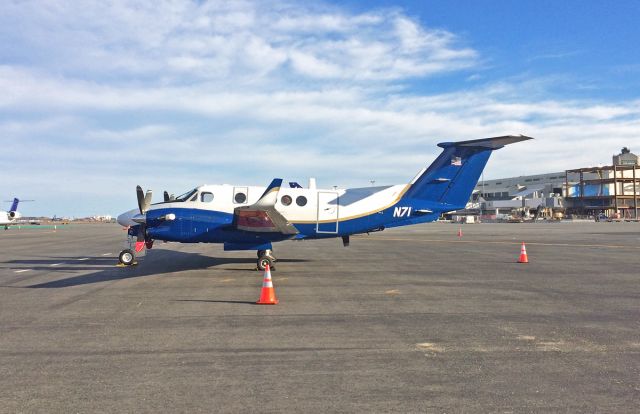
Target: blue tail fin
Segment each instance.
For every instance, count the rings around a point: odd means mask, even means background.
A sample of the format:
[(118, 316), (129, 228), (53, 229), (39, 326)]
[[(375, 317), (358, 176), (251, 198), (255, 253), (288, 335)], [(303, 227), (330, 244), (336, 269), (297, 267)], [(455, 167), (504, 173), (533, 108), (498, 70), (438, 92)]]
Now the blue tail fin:
[(521, 136), (506, 136), (467, 141), (453, 142), (447, 142), (438, 144), (443, 150), (436, 160), (426, 169), (420, 172), (412, 182), (404, 197), (420, 200), (425, 200), (448, 204), (455, 209), (464, 208), (493, 150), (499, 149), (506, 145), (532, 138)]
[(10, 209), (9, 212), (13, 212), (17, 211), (18, 205), (20, 200), (18, 198), (14, 198)]

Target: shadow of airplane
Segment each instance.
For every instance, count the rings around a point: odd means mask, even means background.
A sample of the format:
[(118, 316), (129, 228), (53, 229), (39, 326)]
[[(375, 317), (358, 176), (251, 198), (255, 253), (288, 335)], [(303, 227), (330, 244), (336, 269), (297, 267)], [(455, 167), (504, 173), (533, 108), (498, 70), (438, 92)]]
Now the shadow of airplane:
[[(74, 258), (57, 267), (51, 267), (51, 264), (58, 263), (65, 258), (58, 257), (45, 260), (14, 260), (4, 263), (15, 264), (40, 265), (38, 266), (31, 266), (31, 270), (52, 272), (68, 271), (92, 271), (94, 272), (58, 280), (24, 286), (20, 288), (62, 288), (110, 281), (195, 270), (200, 270), (212, 267), (230, 264), (246, 263), (252, 266), (246, 270), (254, 269), (256, 259), (250, 258), (223, 258), (206, 256), (199, 253), (192, 253), (169, 250), (159, 249), (147, 254), (138, 266), (122, 267), (116, 267), (117, 258), (108, 258), (109, 265), (105, 264), (103, 258), (93, 258), (101, 260), (93, 260), (79, 261)], [(279, 263), (296, 262), (308, 262), (304, 259), (278, 259)]]

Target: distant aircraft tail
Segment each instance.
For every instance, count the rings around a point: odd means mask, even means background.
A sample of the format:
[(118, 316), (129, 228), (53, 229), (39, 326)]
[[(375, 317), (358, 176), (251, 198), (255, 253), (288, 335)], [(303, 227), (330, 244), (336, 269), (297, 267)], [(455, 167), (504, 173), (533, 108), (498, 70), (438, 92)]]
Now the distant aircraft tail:
[(18, 198), (14, 198), (10, 209), (9, 212), (16, 212), (18, 207), (18, 205), (20, 201)]
[(438, 143), (443, 151), (429, 167), (423, 170), (413, 179), (409, 188), (403, 198), (432, 201), (451, 205), (454, 210), (464, 208), (492, 152), (506, 145), (530, 139), (530, 137), (520, 136), (505, 136), (466, 141)]

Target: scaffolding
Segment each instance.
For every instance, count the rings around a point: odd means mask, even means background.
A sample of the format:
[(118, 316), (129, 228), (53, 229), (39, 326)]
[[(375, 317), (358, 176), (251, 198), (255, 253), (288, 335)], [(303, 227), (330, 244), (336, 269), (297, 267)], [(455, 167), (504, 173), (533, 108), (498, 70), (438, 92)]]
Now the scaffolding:
[(636, 165), (614, 165), (608, 166), (583, 168), (565, 171), (565, 197), (569, 203), (571, 212), (580, 215), (596, 215), (603, 214), (610, 218), (615, 218), (639, 220), (638, 214), (640, 197), (640, 167)]

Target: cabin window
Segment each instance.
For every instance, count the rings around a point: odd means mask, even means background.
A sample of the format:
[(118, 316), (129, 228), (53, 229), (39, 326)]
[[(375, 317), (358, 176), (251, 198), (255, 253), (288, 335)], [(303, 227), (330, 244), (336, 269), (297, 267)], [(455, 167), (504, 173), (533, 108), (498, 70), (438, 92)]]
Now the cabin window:
[(281, 199), (281, 203), (285, 206), (289, 206), (292, 202), (292, 198), (288, 195), (283, 195)]
[(245, 193), (243, 192), (237, 192), (234, 197), (235, 203), (240, 204), (242, 204), (246, 202), (247, 197)]
[(303, 196), (298, 196), (296, 199), (296, 204), (301, 207), (306, 205), (307, 203), (307, 198)]
[(209, 202), (213, 201), (214, 197), (213, 193), (209, 192), (202, 192), (200, 196), (200, 200), (203, 202)]

